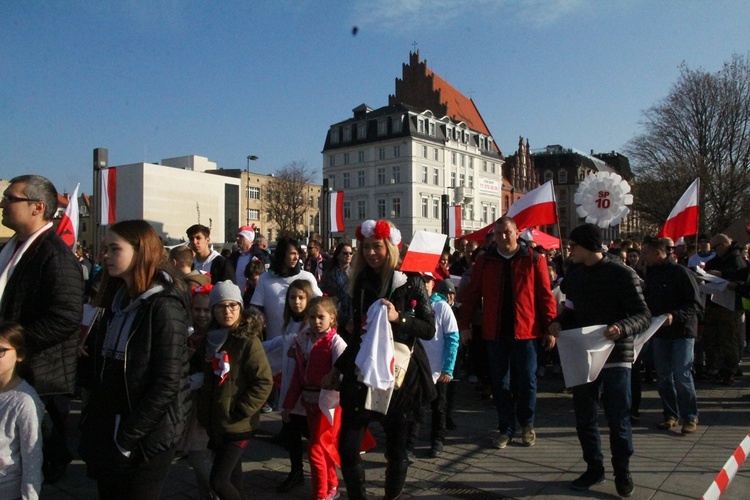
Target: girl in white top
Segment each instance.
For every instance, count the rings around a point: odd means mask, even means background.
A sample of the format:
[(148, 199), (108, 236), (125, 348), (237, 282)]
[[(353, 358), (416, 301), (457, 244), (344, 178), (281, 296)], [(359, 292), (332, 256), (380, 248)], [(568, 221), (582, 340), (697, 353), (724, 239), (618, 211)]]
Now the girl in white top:
[(42, 481), (42, 450), (41, 425), (44, 409), (40, 399), (33, 387), (21, 376), (25, 368), (22, 362), (25, 357), (24, 329), (16, 323), (7, 322), (0, 324), (0, 430), (0, 499), (38, 499)]

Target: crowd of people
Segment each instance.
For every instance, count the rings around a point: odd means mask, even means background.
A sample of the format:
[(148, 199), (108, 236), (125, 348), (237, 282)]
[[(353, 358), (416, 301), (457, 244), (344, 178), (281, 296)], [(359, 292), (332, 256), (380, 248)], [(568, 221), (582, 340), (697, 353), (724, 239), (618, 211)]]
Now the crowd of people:
[[(83, 251), (73, 253), (51, 229), (57, 192), (47, 178), (22, 175), (13, 179), (1, 198), (2, 223), (16, 232), (0, 253), (0, 420), (11, 431), (0, 438), (9, 458), (0, 467), (0, 498), (37, 498), (43, 481), (59, 481), (73, 455), (67, 448), (66, 430), (69, 396), (80, 395), (82, 402), (78, 451), (102, 498), (158, 498), (174, 457), (186, 457), (195, 474), (200, 498), (244, 499), (241, 459), (265, 412), (281, 411), (283, 428), (275, 440), (289, 455), (289, 471), (277, 491), (289, 493), (304, 482), (303, 457), (307, 449), (314, 495), (321, 499), (339, 498), (339, 469), (349, 498), (366, 498), (362, 453), (375, 445), (368, 426), (379, 421), (385, 433), (385, 499), (400, 497), (422, 425), (430, 425), (429, 459), (441, 456), (446, 436), (459, 425), (453, 414), (456, 375), (468, 376), (494, 404), (498, 425), (489, 435), (489, 445), (502, 450), (518, 435), (522, 447), (536, 445), (535, 419), (538, 377), (561, 372), (557, 343), (562, 331), (598, 325), (614, 346), (600, 374), (591, 382), (571, 387), (577, 434), (587, 468), (570, 486), (580, 491), (605, 481), (605, 465), (597, 421), (601, 404), (610, 430), (611, 460), (618, 494), (627, 498), (634, 489), (629, 463), (633, 450), (631, 425), (638, 419), (642, 372), (655, 379), (664, 410), (658, 428), (667, 431), (679, 424), (684, 435), (697, 431), (698, 409), (693, 374), (732, 385), (747, 340), (741, 298), (748, 295), (748, 252), (723, 234), (698, 238), (694, 247), (660, 237), (604, 243), (600, 229), (588, 223), (575, 228), (557, 249), (545, 249), (521, 238), (514, 219), (502, 216), (484, 241), (458, 240), (453, 254), (447, 247), (431, 270), (420, 273), (402, 272), (399, 266), (407, 248), (398, 229), (388, 220), (366, 220), (356, 230), (356, 246), (340, 241), (328, 255), (322, 237), (312, 237), (306, 247), (294, 238), (281, 238), (271, 253), (266, 239), (251, 226), (239, 227), (233, 249), (222, 253), (213, 248), (210, 228), (197, 223), (186, 230), (188, 244), (166, 250), (153, 227), (144, 220), (125, 220), (108, 226), (98, 263), (91, 262)], [(698, 288), (706, 273), (724, 279), (735, 298), (732, 308), (708, 299)], [(658, 316), (665, 322), (636, 359), (634, 339)], [(44, 413), (53, 425), (42, 433)]]

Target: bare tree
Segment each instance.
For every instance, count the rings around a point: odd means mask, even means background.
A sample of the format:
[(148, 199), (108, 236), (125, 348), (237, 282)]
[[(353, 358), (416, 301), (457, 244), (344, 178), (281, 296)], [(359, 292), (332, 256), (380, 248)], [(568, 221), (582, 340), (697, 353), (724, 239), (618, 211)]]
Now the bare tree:
[(277, 226), (279, 237), (299, 237), (305, 222), (305, 216), (309, 208), (309, 203), (306, 186), (312, 182), (314, 172), (310, 171), (304, 161), (293, 161), (277, 171), (266, 186), (266, 192), (264, 198), (264, 209), (270, 220)]
[(634, 206), (646, 224), (661, 226), (688, 185), (697, 177), (701, 178), (700, 229), (713, 233), (721, 231), (737, 219), (750, 213), (750, 62), (746, 56), (735, 55), (717, 73), (709, 73), (701, 69), (693, 70), (683, 63), (679, 79), (666, 98), (643, 113), (645, 133), (632, 139), (625, 148), (634, 166), (636, 178)]

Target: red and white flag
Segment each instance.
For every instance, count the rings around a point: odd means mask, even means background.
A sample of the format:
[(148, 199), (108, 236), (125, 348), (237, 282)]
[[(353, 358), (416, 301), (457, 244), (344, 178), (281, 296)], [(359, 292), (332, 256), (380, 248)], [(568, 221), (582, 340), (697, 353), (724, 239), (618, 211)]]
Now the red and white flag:
[(344, 232), (343, 202), (344, 196), (344, 191), (337, 191), (330, 194), (330, 222), (331, 232)]
[(514, 203), (507, 212), (506, 216), (513, 217), (519, 230), (535, 226), (554, 224), (558, 222), (558, 218), (555, 195), (551, 179), (537, 188), (527, 193)]
[(400, 270), (403, 272), (433, 272), (438, 264), (440, 257), (445, 245), (447, 238), (445, 234), (434, 233), (418, 230), (415, 233), (411, 243), (401, 265)]
[(448, 209), (448, 238), (459, 238), (462, 236), (461, 217), (461, 211), (462, 209), (460, 205), (450, 206)]
[(58, 225), (56, 232), (70, 249), (75, 253), (76, 247), (79, 221), (78, 198), (78, 192), (80, 183), (78, 183), (68, 202), (66, 209)]
[(116, 168), (107, 168), (101, 170), (101, 205), (100, 224), (103, 226), (113, 224), (116, 220), (117, 193)]
[(658, 237), (668, 237), (675, 241), (682, 237), (697, 234), (698, 230), (699, 212), (698, 204), (699, 196), (699, 177), (688, 187), (671, 212), (667, 220), (658, 233)]

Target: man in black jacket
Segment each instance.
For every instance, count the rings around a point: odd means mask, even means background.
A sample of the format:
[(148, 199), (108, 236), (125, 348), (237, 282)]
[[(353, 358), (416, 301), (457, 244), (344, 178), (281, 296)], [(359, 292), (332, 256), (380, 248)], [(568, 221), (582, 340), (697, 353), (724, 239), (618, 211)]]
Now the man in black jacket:
[(666, 315), (667, 319), (664, 324), (655, 334), (651, 342), (657, 376), (658, 391), (662, 401), (664, 421), (658, 424), (659, 429), (668, 430), (677, 424), (679, 418), (683, 420), (682, 433), (687, 434), (697, 431), (698, 416), (697, 401), (692, 375), (693, 353), (699, 314), (703, 311), (697, 284), (692, 272), (683, 266), (673, 263), (669, 258), (668, 240), (662, 239), (645, 238), (640, 256), (647, 266), (644, 291), (647, 304), (652, 315)]
[(621, 496), (630, 496), (634, 488), (628, 462), (633, 451), (630, 415), (631, 396), (630, 377), (634, 358), (633, 337), (647, 329), (650, 321), (650, 314), (643, 297), (639, 279), (633, 270), (603, 254), (600, 228), (592, 224), (585, 224), (574, 229), (569, 236), (572, 263), (577, 264), (564, 278), (560, 288), (566, 295), (566, 308), (549, 327), (550, 334), (556, 335), (564, 328), (569, 329), (597, 325), (606, 325), (605, 338), (614, 341), (614, 347), (597, 379), (572, 388), (577, 432), (588, 470), (572, 483), (571, 488), (582, 491), (605, 480), (601, 439), (597, 422), (600, 394), (603, 390), (601, 401), (610, 429), (610, 444), (617, 491)]
[(53, 396), (71, 394), (75, 389), (76, 348), (82, 316), (84, 286), (81, 267), (75, 255), (58, 236), (52, 227), (52, 219), (57, 209), (57, 192), (53, 184), (46, 178), (34, 175), (24, 175), (12, 179), (0, 202), (2, 210), (2, 224), (15, 231), (14, 237), (0, 250), (0, 320), (19, 322), (24, 328), (28, 359), (34, 378), (33, 385), (44, 401), (53, 423), (52, 436), (44, 441), (44, 473), (46, 482), (53, 482), (61, 477), (72, 457), (66, 446), (64, 417), (54, 404)]

